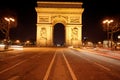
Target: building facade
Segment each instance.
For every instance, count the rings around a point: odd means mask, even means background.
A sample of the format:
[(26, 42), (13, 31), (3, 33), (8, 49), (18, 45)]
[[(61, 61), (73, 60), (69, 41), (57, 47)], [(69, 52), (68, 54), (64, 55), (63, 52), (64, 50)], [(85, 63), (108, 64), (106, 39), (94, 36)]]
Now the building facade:
[(54, 30), (54, 26), (59, 23), (63, 24), (65, 28), (65, 44), (63, 45), (68, 46), (79, 47), (82, 43), (82, 14), (84, 10), (84, 8), (82, 8), (82, 4), (84, 3), (80, 2), (42, 2), (38, 1), (37, 3), (37, 7), (35, 7), (35, 9), (37, 13), (37, 31), (36, 36), (37, 34), (36, 38), (37, 46), (54, 46), (55, 44), (53, 43), (54, 33), (53, 35)]

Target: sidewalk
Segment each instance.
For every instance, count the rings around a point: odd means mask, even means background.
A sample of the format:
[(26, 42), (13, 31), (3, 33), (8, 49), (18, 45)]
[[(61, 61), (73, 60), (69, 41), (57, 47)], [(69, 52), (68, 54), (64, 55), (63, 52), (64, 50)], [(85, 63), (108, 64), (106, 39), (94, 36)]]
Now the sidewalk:
[(0, 49), (0, 54), (1, 52), (12, 51), (14, 49), (3, 50), (5, 49)]

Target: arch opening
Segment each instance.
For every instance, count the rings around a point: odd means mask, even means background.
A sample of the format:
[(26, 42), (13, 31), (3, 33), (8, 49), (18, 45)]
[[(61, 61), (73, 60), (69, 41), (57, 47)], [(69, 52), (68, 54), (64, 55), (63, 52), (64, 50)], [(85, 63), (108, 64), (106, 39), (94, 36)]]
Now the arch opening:
[(64, 46), (65, 44), (65, 27), (62, 23), (58, 23), (54, 25), (53, 36), (53, 42), (54, 46)]

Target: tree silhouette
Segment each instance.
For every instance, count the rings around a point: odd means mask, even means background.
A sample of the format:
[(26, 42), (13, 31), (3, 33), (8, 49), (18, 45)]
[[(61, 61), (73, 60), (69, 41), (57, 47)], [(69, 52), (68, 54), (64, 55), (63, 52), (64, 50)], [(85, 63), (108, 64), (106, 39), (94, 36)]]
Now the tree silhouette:
[[(110, 34), (111, 47), (112, 49), (113, 36), (113, 34), (119, 31), (120, 31), (120, 19), (116, 17), (112, 18), (113, 22), (111, 23), (105, 24), (103, 25), (103, 29), (105, 32), (106, 30), (108, 34), (108, 38), (109, 40), (109, 36)], [(109, 18), (108, 17), (108, 19), (109, 19)], [(108, 40), (108, 42), (109, 42), (109, 41)], [(109, 46), (109, 43), (108, 44)]]
[[(5, 33), (5, 40), (6, 38), (5, 44), (8, 45), (9, 44), (8, 40), (9, 42), (9, 29), (17, 26), (17, 18), (16, 14), (12, 11), (7, 9), (8, 10), (4, 10), (0, 12), (0, 30), (4, 35)], [(15, 21), (14, 22), (8, 21), (5, 20), (5, 16), (7, 18), (13, 18)], [(7, 46), (6, 50), (8, 48)]]

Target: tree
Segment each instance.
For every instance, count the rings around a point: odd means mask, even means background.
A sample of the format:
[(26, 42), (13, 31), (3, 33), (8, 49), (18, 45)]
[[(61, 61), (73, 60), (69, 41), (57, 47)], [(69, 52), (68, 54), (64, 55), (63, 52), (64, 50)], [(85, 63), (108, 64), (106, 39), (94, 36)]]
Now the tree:
[(2, 16), (1, 18), (0, 16), (0, 29), (2, 32), (2, 33), (6, 35), (7, 29), (7, 23)]
[[(119, 20), (120, 22), (119, 18), (114, 18), (110, 20), (106, 19), (106, 20), (102, 22), (105, 23), (107, 23), (103, 25), (103, 30), (106, 31), (107, 31), (108, 39), (108, 41), (110, 37), (111, 44), (111, 48), (112, 48), (113, 36), (113, 34), (119, 31), (120, 31), (120, 24)], [(108, 48), (109, 46), (109, 40), (108, 42)], [(106, 21), (107, 22), (105, 22), (105, 21)], [(109, 35), (110, 35), (110, 36), (109, 37)]]
[(115, 33), (119, 31), (120, 31), (120, 22), (119, 21), (115, 21), (114, 19), (114, 23), (110, 26), (110, 32)]
[[(15, 13), (9, 10), (5, 10), (5, 11), (0, 12), (0, 16), (1, 14), (0, 19), (0, 30), (5, 36), (5, 40), (6, 38), (5, 45), (6, 43), (5, 49), (8, 49), (9, 41), (9, 32), (10, 28), (16, 27), (17, 25), (17, 21)], [(12, 19), (16, 21), (14, 21), (10, 20)]]

